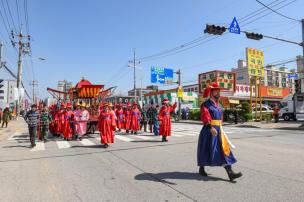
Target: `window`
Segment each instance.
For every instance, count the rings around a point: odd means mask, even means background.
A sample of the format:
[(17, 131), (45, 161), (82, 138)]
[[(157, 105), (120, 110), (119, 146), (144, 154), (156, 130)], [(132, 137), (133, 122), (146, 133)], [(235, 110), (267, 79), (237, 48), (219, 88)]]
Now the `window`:
[(221, 78), (224, 78), (225, 76), (223, 72), (221, 72), (220, 75)]
[(212, 79), (215, 77), (213, 73), (211, 73), (210, 75), (209, 73), (209, 78)]
[(222, 81), (220, 84), (221, 89), (222, 88), (226, 87), (225, 86), (225, 85)]
[(232, 74), (228, 74), (227, 77), (228, 75), (228, 79), (232, 79)]

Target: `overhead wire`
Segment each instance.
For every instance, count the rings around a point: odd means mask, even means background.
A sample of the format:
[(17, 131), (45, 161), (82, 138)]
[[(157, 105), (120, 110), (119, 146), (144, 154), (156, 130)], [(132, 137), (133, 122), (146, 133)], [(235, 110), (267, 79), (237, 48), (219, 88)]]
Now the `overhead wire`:
[(286, 18), (290, 20), (291, 20), (298, 22), (302, 22), (300, 20), (287, 16), (275, 10), (274, 10), (268, 6), (264, 4), (264, 3), (258, 0), (255, 1), (257, 2), (273, 12), (281, 16), (282, 17)]
[(15, 0), (17, 13), (18, 24), (19, 26), (19, 30), (21, 30), (21, 26), (22, 22), (20, 20), (19, 4), (19, 0)]
[(4, 0), (6, 1), (6, 3), (8, 10), (12, 23), (15, 30), (16, 31), (17, 31), (14, 20), (10, 7), (9, 2), (8, 4), (8, 0)]

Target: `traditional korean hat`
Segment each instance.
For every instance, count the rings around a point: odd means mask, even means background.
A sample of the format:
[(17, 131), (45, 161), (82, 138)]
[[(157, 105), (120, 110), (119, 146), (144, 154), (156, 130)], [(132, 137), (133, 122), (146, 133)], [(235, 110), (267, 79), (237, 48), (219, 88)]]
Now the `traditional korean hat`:
[(166, 99), (163, 99), (162, 104), (166, 104), (169, 103), (169, 99), (168, 98), (164, 98)]
[(113, 107), (113, 105), (110, 101), (108, 104), (109, 107)]
[(84, 103), (83, 103), (79, 106), (86, 108), (86, 104)]
[(129, 103), (126, 104), (127, 107), (131, 107), (131, 104)]
[(138, 105), (135, 101), (133, 104), (133, 106), (137, 106)]
[(63, 101), (61, 104), (61, 107), (64, 107), (62, 108), (66, 107), (65, 103)]
[(221, 87), (219, 87), (218, 83), (212, 83), (212, 84), (205, 88), (203, 96), (205, 98), (209, 97), (212, 90), (219, 89), (221, 89)]

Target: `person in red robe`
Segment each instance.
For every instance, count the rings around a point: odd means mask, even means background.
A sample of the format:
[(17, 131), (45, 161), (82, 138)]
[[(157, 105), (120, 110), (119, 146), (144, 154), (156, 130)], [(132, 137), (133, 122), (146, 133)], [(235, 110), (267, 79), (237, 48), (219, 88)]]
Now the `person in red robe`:
[(58, 132), (59, 136), (63, 137), (64, 126), (65, 118), (65, 114), (64, 116), (65, 110), (65, 103), (61, 103), (61, 107), (58, 113)]
[(121, 106), (122, 105), (118, 105), (116, 110), (117, 124), (118, 131), (121, 132), (121, 129), (125, 129), (125, 117), (124, 112)]
[(177, 105), (175, 102), (173, 106), (170, 106), (168, 97), (167, 99), (166, 97), (162, 102), (162, 106), (158, 115), (158, 119), (160, 124), (159, 133), (162, 137), (162, 142), (167, 142), (167, 136), (171, 136), (171, 120), (170, 113), (174, 111)]
[(64, 118), (63, 135), (65, 140), (72, 140), (73, 134), (74, 117), (74, 114), (72, 110), (72, 105), (69, 103), (67, 103), (66, 109), (64, 113)]
[(137, 103), (133, 103), (133, 109), (131, 111), (131, 123), (130, 125), (131, 133), (137, 134), (137, 131), (141, 130), (140, 129), (139, 121), (141, 113), (140, 112), (138, 108), (138, 107)]
[(126, 133), (129, 133), (131, 122), (131, 112), (130, 107), (131, 107), (130, 103), (127, 103), (125, 110), (124, 108), (125, 121), (125, 125)]
[(101, 140), (101, 144), (103, 144), (106, 149), (109, 145), (107, 144), (114, 143), (114, 132), (116, 128), (116, 123), (114, 115), (111, 111), (107, 102), (103, 104), (103, 108), (100, 112), (100, 114), (98, 120), (98, 125), (100, 133)]

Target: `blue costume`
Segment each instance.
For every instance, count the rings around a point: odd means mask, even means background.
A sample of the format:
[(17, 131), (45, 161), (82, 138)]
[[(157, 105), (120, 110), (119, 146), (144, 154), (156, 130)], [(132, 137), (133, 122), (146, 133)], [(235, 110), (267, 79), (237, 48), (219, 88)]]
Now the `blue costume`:
[[(212, 100), (208, 99), (202, 104), (201, 109), (201, 118), (204, 124), (203, 128), (201, 130), (198, 143), (197, 160), (198, 166), (222, 166), (235, 164), (236, 160), (233, 154), (228, 147), (228, 153), (225, 153), (223, 148), (223, 132), (221, 128), (222, 111), (218, 105)], [(210, 130), (213, 126), (217, 131), (217, 135), (213, 136)], [(219, 124), (212, 124), (214, 123), (221, 123)]]

